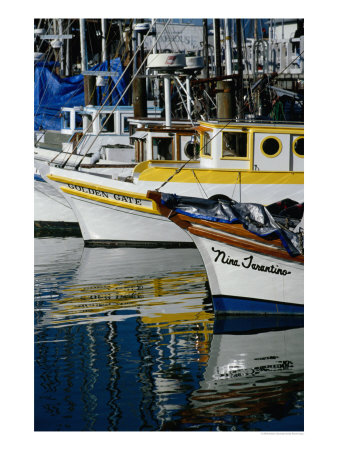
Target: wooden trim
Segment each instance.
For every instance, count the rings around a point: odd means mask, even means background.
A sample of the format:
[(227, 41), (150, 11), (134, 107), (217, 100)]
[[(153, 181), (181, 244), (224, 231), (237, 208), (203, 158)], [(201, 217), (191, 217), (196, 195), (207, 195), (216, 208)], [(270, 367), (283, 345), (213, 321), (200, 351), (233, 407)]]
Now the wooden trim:
[[(268, 242), (280, 248), (284, 248), (283, 244), (281, 243), (280, 239), (272, 236), (261, 237), (254, 234), (245, 229), (242, 224), (230, 224), (219, 222), (211, 222), (201, 219), (190, 217), (189, 220), (191, 223), (204, 226), (225, 232), (236, 236), (255, 241), (259, 243), (266, 243)], [(179, 219), (185, 220), (187, 217), (179, 213), (178, 212)]]
[(200, 229), (191, 225), (187, 228), (189, 232), (197, 236), (213, 240), (245, 250), (254, 252), (268, 256), (270, 256), (289, 261), (292, 261), (300, 263), (304, 263), (304, 256), (300, 255), (295, 257), (289, 255), (286, 250), (282, 249), (276, 249), (264, 247), (255, 243), (241, 241), (232, 236), (221, 235), (216, 232), (205, 230)]
[[(269, 256), (275, 257), (289, 261), (293, 261), (304, 264), (304, 256), (300, 255), (295, 257), (290, 256), (278, 238), (263, 238), (255, 235), (244, 229), (241, 224), (226, 224), (218, 222), (211, 222), (196, 218), (192, 218), (176, 212), (161, 204), (161, 193), (153, 191), (148, 191), (147, 197), (155, 201), (161, 214), (168, 218), (182, 228), (197, 236), (221, 242), (246, 250), (252, 251)], [(193, 225), (200, 225), (209, 228), (209, 230), (203, 230)], [(270, 243), (276, 246), (277, 248), (266, 247)], [(233, 236), (228, 236), (217, 231), (231, 234)], [(240, 238), (251, 239), (243, 242)]]

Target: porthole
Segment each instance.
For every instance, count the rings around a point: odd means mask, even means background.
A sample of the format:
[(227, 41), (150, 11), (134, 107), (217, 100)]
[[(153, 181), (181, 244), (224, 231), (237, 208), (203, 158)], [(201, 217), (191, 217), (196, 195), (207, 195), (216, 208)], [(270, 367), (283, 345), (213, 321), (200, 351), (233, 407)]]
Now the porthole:
[(298, 137), (293, 141), (293, 145), (292, 149), (294, 154), (299, 157), (302, 158), (304, 158), (304, 137)]
[(199, 157), (200, 150), (200, 146), (198, 141), (192, 142), (190, 141), (186, 143), (184, 147), (184, 152), (185, 156), (189, 159), (195, 159)]
[(282, 144), (279, 138), (269, 136), (269, 137), (264, 138), (261, 143), (261, 150), (264, 155), (271, 158), (275, 157), (279, 155), (282, 149)]

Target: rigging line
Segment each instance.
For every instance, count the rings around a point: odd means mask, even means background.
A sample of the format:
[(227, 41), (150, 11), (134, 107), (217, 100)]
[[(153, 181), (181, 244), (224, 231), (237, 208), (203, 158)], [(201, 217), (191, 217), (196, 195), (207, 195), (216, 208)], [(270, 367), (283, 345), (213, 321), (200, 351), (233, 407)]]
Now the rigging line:
[[(78, 92), (81, 91), (82, 87), (80, 86), (79, 88), (75, 90), (71, 96), (63, 106), (67, 106), (67, 105)], [(36, 143), (37, 144), (42, 138), (46, 132), (48, 130), (44, 130), (44, 131), (41, 135)], [(58, 112), (53, 115), (55, 116), (52, 116), (52, 119), (56, 118), (60, 113), (59, 110)], [(69, 25), (69, 28), (75, 22), (75, 18)], [(41, 104), (41, 100), (40, 103), (39, 107), (36, 112), (35, 115), (36, 116), (39, 110)], [(91, 95), (90, 99), (92, 99), (92, 98), (95, 93), (95, 90)], [(46, 93), (48, 86), (48, 82), (45, 90)], [(52, 55), (51, 49), (52, 50), (50, 47), (49, 51)], [(110, 79), (110, 84), (112, 81), (112, 79)], [(42, 74), (42, 72), (40, 75), (41, 78)], [(43, 94), (43, 96), (42, 99), (44, 96)]]
[[(236, 181), (234, 185), (234, 187), (233, 192), (231, 197), (233, 200), (234, 196), (234, 195), (238, 179), (240, 180), (239, 186), (241, 187), (241, 181), (240, 172), (239, 170), (238, 175)], [(241, 196), (241, 188), (240, 190), (240, 198)]]
[(194, 169), (192, 169), (192, 172), (199, 185), (203, 192), (206, 198), (208, 198), (207, 194), (203, 187), (203, 186), (198, 179), (198, 178), (196, 174)]
[(57, 199), (54, 197), (48, 194), (44, 191), (35, 186), (34, 185), (34, 189), (41, 194), (45, 196), (53, 201), (57, 202), (58, 203), (63, 206), (68, 208), (71, 209), (71, 208), (67, 201), (64, 202), (66, 203), (62, 203), (61, 200)]
[[(80, 86), (79, 88), (75, 90), (71, 96), (63, 106), (67, 106), (67, 105), (78, 92), (81, 91), (82, 87)], [(36, 143), (35, 142), (35, 146), (36, 148), (36, 144), (39, 143), (39, 142), (47, 131), (48, 130), (44, 130), (44, 131), (40, 136)], [(109, 80), (109, 84), (108, 89), (110, 88), (113, 81), (111, 77)], [(52, 116), (52, 119), (56, 118), (60, 113), (59, 110), (58, 112), (53, 115), (55, 116)], [(90, 100), (92, 99), (94, 94), (95, 94), (95, 89), (91, 96), (90, 95)], [(70, 27), (71, 25), (75, 20), (73, 20), (69, 26)], [(93, 122), (91, 122), (89, 126), (90, 127), (91, 126)], [(81, 139), (78, 143), (79, 146), (81, 141)], [(35, 117), (38, 111), (38, 109), (35, 115)], [(111, 24), (110, 26), (109, 30), (111, 28)], [(53, 158), (51, 161), (52, 161), (55, 159)], [(122, 59), (123, 61), (123, 57), (122, 55)], [(42, 74), (39, 75), (42, 76)], [(122, 65), (122, 60), (121, 63)]]
[[(146, 38), (152, 29), (150, 27), (148, 31), (145, 35), (141, 43), (136, 50), (132, 58), (119, 78), (115, 84), (113, 89), (107, 96), (104, 102), (101, 107), (96, 113), (92, 121), (84, 132), (86, 134), (94, 121), (98, 116), (107, 102), (109, 98), (113, 93), (126, 72), (135, 59), (137, 54), (140, 50)], [(100, 128), (99, 133), (95, 137), (92, 143), (83, 156), (79, 163), (77, 167), (80, 165), (84, 157), (89, 151), (102, 131), (116, 109), (118, 105), (129, 88), (131, 83), (133, 82), (137, 74), (143, 65), (145, 61), (144, 61), (135, 75), (132, 79), (131, 82), (125, 90), (113, 109), (107, 117), (107, 118)], [(78, 144), (74, 147), (73, 154), (77, 150)], [(68, 160), (67, 160), (62, 167), (63, 167), (67, 164)], [(150, 52), (146, 55), (148, 56)], [(69, 159), (71, 155), (67, 158)], [(154, 47), (157, 44), (155, 43)], [(122, 65), (122, 60), (121, 63)]]
[[(120, 50), (124, 43), (123, 36), (123, 34), (122, 34), (119, 32), (119, 40), (117, 48), (115, 52), (115, 58), (116, 58), (120, 51)], [(125, 25), (123, 30), (122, 28), (122, 23), (119, 28), (119, 31), (122, 30), (122, 33), (123, 33), (124, 29), (125, 31), (126, 26)]]
[[(247, 48), (245, 38), (245, 30), (244, 32), (245, 27), (245, 25), (241, 30), (243, 42), (244, 43), (245, 57), (244, 62), (245, 60), (245, 64), (247, 75), (248, 80), (249, 78), (249, 74), (248, 55)], [(249, 82), (246, 89), (248, 100), (251, 98), (252, 98), (252, 94), (251, 85)], [(249, 107), (251, 110), (251, 106), (249, 100), (248, 103)]]
[[(274, 80), (278, 79), (279, 76), (283, 74), (283, 72), (289, 68), (297, 59), (301, 57), (304, 52), (304, 50), (294, 59), (279, 73), (273, 78)], [(269, 80), (268, 79), (268, 84), (265, 86), (264, 86), (262, 90), (259, 90), (259, 94), (260, 93), (264, 92), (267, 88), (269, 84)]]
[(172, 23), (172, 28), (171, 30), (169, 26), (168, 29), (166, 33), (169, 39), (170, 45), (173, 52), (174, 50), (174, 46), (176, 46), (177, 53), (179, 51), (177, 42), (176, 41), (176, 37), (174, 33), (173, 25)]
[[(88, 137), (86, 133), (87, 133), (90, 128), (93, 124), (98, 115), (107, 101), (109, 97), (109, 93), (107, 98), (106, 96), (106, 101), (103, 103), (101, 108), (89, 124), (87, 129), (83, 134), (83, 135), (77, 142), (70, 156), (72, 156), (79, 147), (80, 145), (84, 146), (86, 141)], [(129, 49), (125, 49), (125, 50), (122, 56), (121, 55), (121, 60), (119, 66), (121, 66), (123, 62), (125, 56)], [(64, 153), (64, 156), (63, 161), (60, 161), (61, 164), (65, 164), (68, 162), (66, 153)], [(107, 88), (108, 93), (113, 81), (112, 77), (109, 77), (109, 84)], [(49, 162), (53, 162), (59, 155), (57, 155)], [(82, 88), (80, 88), (72, 95), (75, 95), (77, 91)], [(116, 84), (116, 86), (117, 86), (119, 79)], [(80, 154), (76, 156), (80, 157)], [(112, 90), (111, 95), (113, 92)]]
[[(172, 175), (159, 187), (154, 190), (158, 191), (164, 186), (176, 175), (194, 158), (192, 157), (183, 164), (180, 168), (176, 169), (176, 170), (173, 175)], [(210, 142), (224, 130), (232, 121), (231, 118), (223, 127), (219, 129), (219, 131), (207, 142)], [(305, 52), (303, 50), (284, 70), (279, 74), (276, 77), (277, 79), (279, 75), (280, 75), (295, 61)], [(206, 147), (205, 143), (202, 148), (199, 150), (201, 151)], [(244, 111), (245, 107), (245, 104), (240, 112), (240, 113)], [(265, 86), (262, 92), (267, 88)]]
[[(146, 62), (149, 55), (162, 35), (171, 19), (168, 19), (163, 30), (157, 38), (151, 49), (148, 52), (146, 56), (134, 75), (132, 79), (124, 91), (122, 95), (116, 104), (114, 108), (100, 128), (98, 135), (96, 135), (92, 143), (85, 153), (87, 153), (93, 145), (94, 143), (114, 112), (121, 101), (123, 97), (128, 90), (132, 84), (134, 80)], [(148, 31), (148, 32), (144, 37), (144, 38), (137, 51), (140, 49), (144, 41), (151, 29), (150, 27)], [(77, 167), (81, 164), (82, 160), (81, 160), (78, 166)], [(137, 52), (136, 51), (134, 56), (135, 57)]]
[[(174, 79), (174, 82), (177, 88), (177, 90), (182, 101), (182, 103), (186, 111), (188, 117), (191, 123), (191, 125), (194, 125), (191, 115), (188, 111), (187, 107), (182, 96), (180, 89), (180, 87), (185, 91), (182, 84), (177, 76)], [(187, 98), (187, 102), (189, 101), (190, 103), (190, 98), (188, 98), (188, 94), (186, 92)], [(177, 83), (178, 81), (179, 85)]]

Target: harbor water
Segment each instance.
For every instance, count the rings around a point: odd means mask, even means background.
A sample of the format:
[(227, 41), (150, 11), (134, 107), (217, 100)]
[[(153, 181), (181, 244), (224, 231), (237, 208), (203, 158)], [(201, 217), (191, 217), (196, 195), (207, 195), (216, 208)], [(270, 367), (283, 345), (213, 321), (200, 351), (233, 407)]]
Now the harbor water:
[(135, 248), (86, 248), (81, 237), (34, 238), (35, 251), (34, 356), (34, 431), (224, 431), (297, 432), (304, 431), (304, 347), (302, 318), (280, 317), (215, 317), (208, 294), (206, 273), (197, 249)]

